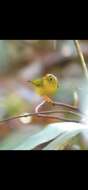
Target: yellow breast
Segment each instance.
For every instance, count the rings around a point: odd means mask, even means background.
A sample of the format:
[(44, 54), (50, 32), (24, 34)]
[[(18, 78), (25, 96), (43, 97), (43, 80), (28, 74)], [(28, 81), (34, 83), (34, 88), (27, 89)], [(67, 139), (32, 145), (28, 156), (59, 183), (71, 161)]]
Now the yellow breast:
[(36, 87), (36, 89), (35, 89), (37, 94), (42, 95), (40, 96), (47, 95), (52, 95), (56, 92), (57, 88), (57, 86), (49, 86), (45, 85), (44, 87)]

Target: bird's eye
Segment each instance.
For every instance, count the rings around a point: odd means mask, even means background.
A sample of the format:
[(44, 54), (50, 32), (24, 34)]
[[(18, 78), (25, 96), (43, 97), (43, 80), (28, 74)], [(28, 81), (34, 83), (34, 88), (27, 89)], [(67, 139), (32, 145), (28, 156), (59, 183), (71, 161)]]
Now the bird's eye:
[(49, 77), (49, 80), (52, 81), (52, 77)]

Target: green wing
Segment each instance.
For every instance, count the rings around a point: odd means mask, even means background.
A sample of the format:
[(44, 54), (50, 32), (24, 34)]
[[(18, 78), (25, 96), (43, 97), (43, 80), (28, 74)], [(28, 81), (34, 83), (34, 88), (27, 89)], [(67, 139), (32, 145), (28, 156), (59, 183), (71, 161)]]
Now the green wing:
[(43, 79), (37, 79), (32, 81), (35, 86), (42, 87), (43, 85)]

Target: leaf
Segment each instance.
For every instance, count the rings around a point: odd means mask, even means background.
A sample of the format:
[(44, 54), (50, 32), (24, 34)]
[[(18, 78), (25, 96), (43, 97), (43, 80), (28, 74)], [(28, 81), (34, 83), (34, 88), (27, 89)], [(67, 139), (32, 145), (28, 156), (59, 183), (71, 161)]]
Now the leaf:
[[(59, 128), (60, 129), (62, 134), (59, 134), (59, 138), (58, 136), (55, 140), (52, 140), (54, 141), (50, 143), (44, 148), (42, 149), (45, 150), (57, 150), (61, 149), (62, 145), (72, 138), (85, 130), (87, 130), (88, 132), (88, 126), (83, 124), (77, 123), (73, 123), (63, 122), (65, 123), (60, 123)], [(52, 125), (56, 125), (58, 124), (54, 124)]]
[(61, 149), (61, 147), (65, 142), (81, 132), (85, 130), (87, 130), (88, 132), (88, 126), (83, 124), (70, 122), (60, 122), (62, 123), (58, 123), (50, 124), (45, 128), (41, 131), (33, 135), (29, 136), (29, 133), (24, 133), (26, 134), (20, 133), (16, 133), (11, 135), (11, 136), (4, 140), (4, 142), (0, 144), (0, 150), (31, 150), (35, 148), (35, 147), (39, 145), (51, 141), (49, 140), (53, 140), (54, 141), (50, 143), (42, 150), (56, 150)]
[[(19, 146), (15, 149), (18, 150), (31, 150), (37, 146), (43, 143), (48, 142), (51, 140), (55, 139), (58, 136), (59, 136), (56, 142), (56, 140), (49, 144), (51, 145), (50, 149), (53, 149), (56, 148), (54, 147), (60, 143), (60, 145), (65, 141), (69, 139), (70, 138), (71, 138), (79, 133), (84, 130), (88, 130), (88, 126), (86, 125), (81, 124), (77, 123), (68, 122), (64, 122), (62, 123), (56, 123), (48, 125), (48, 127), (44, 129), (40, 132), (39, 133), (32, 136)], [(55, 143), (53, 147), (54, 148), (52, 148), (52, 144), (55, 141)], [(47, 151), (47, 148), (46, 149)]]
[(10, 135), (4, 140), (0, 143), (0, 150), (12, 150), (24, 141), (26, 141), (26, 140), (29, 136), (30, 135), (26, 133), (26, 135), (24, 132), (24, 134), (17, 132), (19, 133), (15, 132)]
[[(26, 142), (27, 139), (29, 139), (29, 137), (39, 132), (40, 130), (41, 132), (41, 127), (36, 125), (37, 126), (32, 125), (31, 124), (29, 128), (23, 128), (19, 130), (20, 129), (13, 129), (13, 131), (5, 138), (1, 141), (0, 142), (0, 150), (12, 150), (16, 148), (16, 147), (20, 145), (24, 142)], [(35, 128), (36, 126), (36, 130)]]
[(43, 143), (45, 143), (53, 139), (58, 136), (60, 132), (59, 129), (59, 124), (58, 122), (58, 126), (51, 126), (47, 127), (40, 132), (34, 135), (33, 135), (30, 137), (24, 142), (16, 148), (14, 149), (17, 150), (31, 150), (35, 148), (37, 146)]

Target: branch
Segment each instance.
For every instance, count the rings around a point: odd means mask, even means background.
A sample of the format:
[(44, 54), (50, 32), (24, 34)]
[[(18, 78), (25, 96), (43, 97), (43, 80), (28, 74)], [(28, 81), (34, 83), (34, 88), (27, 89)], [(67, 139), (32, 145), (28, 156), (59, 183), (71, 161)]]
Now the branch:
[(66, 108), (73, 109), (71, 110), (76, 110), (77, 112), (78, 108), (74, 106), (73, 106), (63, 103), (53, 102), (53, 105), (56, 106), (60, 106)]
[(48, 115), (46, 114), (57, 113), (66, 113), (73, 114), (77, 116), (81, 117), (85, 116), (88, 120), (88, 116), (80, 111), (79, 112), (78, 108), (67, 104), (55, 102), (51, 103), (51, 105), (55, 106), (59, 106), (63, 108), (68, 108), (72, 110), (60, 110), (44, 111), (40, 112), (39, 109), (47, 102), (45, 101), (44, 101), (38, 105), (35, 109), (35, 112), (26, 114), (24, 115), (20, 115), (8, 118), (0, 121), (0, 122), (4, 122), (12, 120), (17, 119), (24, 117), (35, 116), (39, 117), (43, 117), (48, 118), (55, 119), (63, 121), (67, 121), (74, 122), (74, 121), (76, 122), (80, 122), (79, 120), (67, 119), (63, 117), (59, 116)]
[[(20, 115), (8, 118), (0, 121), (0, 122), (4, 122), (12, 120), (17, 119), (24, 117), (35, 116), (40, 117), (44, 117), (54, 119), (66, 121), (71, 121), (71, 122), (75, 120), (70, 119), (62, 118), (64, 117), (49, 115), (51, 116), (49, 116), (45, 114), (58, 113), (68, 113), (73, 114), (80, 117), (84, 117), (82, 116), (85, 115), (87, 118), (88, 120), (88, 116), (84, 114), (81, 113), (77, 113), (73, 111), (62, 110), (56, 111), (58, 110), (54, 110), (52, 111), (45, 111), (39, 112), (35, 113), (37, 112), (31, 113), (29, 113), (24, 115)], [(79, 120), (77, 120), (74, 122), (79, 122)]]
[(52, 48), (54, 49), (52, 50), (57, 50), (57, 40), (49, 40)]
[(53, 46), (54, 50), (57, 50), (57, 40), (53, 40)]
[[(61, 107), (70, 109), (74, 111), (78, 111), (78, 108), (74, 106), (72, 106), (68, 104), (56, 102), (54, 102), (49, 104), (52, 104), (54, 106), (60, 106)], [(35, 112), (38, 113), (40, 108), (42, 108), (40, 107), (46, 103), (46, 101), (44, 101), (38, 105), (35, 109)], [(79, 112), (81, 113), (80, 110)], [(82, 112), (82, 114), (83, 114), (83, 113)]]
[(88, 72), (87, 67), (85, 62), (84, 57), (79, 44), (78, 40), (73, 40), (78, 54), (80, 58), (83, 69), (84, 73), (86, 78), (88, 79)]

